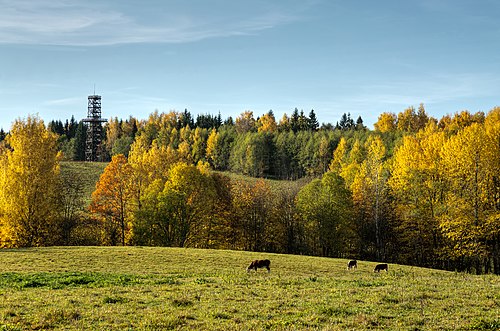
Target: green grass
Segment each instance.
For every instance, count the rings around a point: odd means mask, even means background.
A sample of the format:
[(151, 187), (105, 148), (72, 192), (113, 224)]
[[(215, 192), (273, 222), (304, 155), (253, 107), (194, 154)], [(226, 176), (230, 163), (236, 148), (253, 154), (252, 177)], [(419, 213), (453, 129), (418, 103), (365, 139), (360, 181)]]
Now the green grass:
[(70, 178), (76, 178), (81, 180), (83, 186), (81, 192), (85, 204), (89, 204), (91, 200), (91, 195), (95, 188), (96, 184), (108, 163), (102, 162), (61, 162), (61, 174)]
[[(500, 326), (500, 277), (492, 275), (479, 276), (390, 264), (388, 273), (372, 273), (374, 263), (360, 261), (358, 270), (346, 271), (346, 260), (313, 257), (244, 252), (170, 248), (128, 247), (53, 247), (44, 248), (0, 250), (0, 330), (158, 330), (181, 329), (216, 330), (290, 329), (353, 330), (377, 329), (384, 330), (498, 330)], [(247, 273), (245, 269), (251, 259), (268, 257), (271, 261), (271, 274), (262, 270)]]

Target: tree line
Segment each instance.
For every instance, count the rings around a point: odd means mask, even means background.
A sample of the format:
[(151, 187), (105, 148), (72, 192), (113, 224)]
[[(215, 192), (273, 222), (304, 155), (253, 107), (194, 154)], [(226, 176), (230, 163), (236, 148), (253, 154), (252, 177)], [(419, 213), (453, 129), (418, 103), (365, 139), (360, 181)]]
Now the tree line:
[[(487, 114), (463, 112), (445, 116), (439, 120), (429, 117), (422, 104), (417, 110), (411, 107), (398, 114), (382, 113), (371, 132), (358, 120), (355, 124), (347, 113), (335, 126), (313, 124), (312, 115), (303, 116), (301, 128), (299, 113), (296, 121), (286, 115), (277, 123), (271, 111), (255, 119), (252, 112), (244, 112), (233, 121), (221, 121), (209, 128), (193, 125), (184, 112), (154, 113), (146, 120), (109, 121), (105, 147), (112, 158), (97, 184), (87, 213), (79, 213), (71, 206), (59, 211), (61, 205), (73, 203), (74, 199), (62, 200), (61, 195), (71, 196), (70, 180), (58, 178), (58, 163), (62, 156), (58, 149), (60, 136), (45, 128), (42, 121), (36, 118), (16, 122), (2, 147), (2, 198), (0, 217), (2, 221), (1, 242), (3, 246), (21, 246), (59, 244), (147, 245), (220, 248), (353, 258), (401, 263), (452, 270), (500, 273), (500, 108), (495, 108)], [(40, 186), (24, 192), (26, 196), (21, 204), (11, 200), (21, 198), (20, 194), (11, 194), (27, 183), (36, 183), (30, 176), (43, 173), (44, 181), (54, 178), (46, 188), (54, 197), (54, 205), (45, 207), (51, 200), (37, 201)], [(22, 150), (36, 147), (27, 141), (35, 134), (33, 127), (39, 127), (40, 140), (34, 139), (53, 155), (42, 162), (27, 162), (37, 156)], [(252, 180), (229, 176), (227, 170), (259, 178)], [(45, 171), (30, 169), (44, 165)], [(291, 181), (263, 180), (264, 177)], [(27, 167), (23, 172), (15, 167)]]

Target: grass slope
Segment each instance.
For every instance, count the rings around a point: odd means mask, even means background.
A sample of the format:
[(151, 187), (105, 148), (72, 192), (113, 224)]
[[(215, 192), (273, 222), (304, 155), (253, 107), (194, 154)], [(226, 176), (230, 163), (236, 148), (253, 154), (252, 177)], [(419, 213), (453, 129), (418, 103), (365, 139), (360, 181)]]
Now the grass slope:
[[(0, 250), (0, 330), (146, 330), (191, 329), (208, 330), (301, 329), (343, 330), (347, 329), (422, 330), (495, 330), (500, 328), (500, 277), (491, 275), (478, 276), (390, 264), (388, 273), (372, 273), (374, 263), (360, 262), (357, 271), (346, 271), (346, 260), (313, 257), (244, 252), (172, 248), (130, 247), (52, 247), (44, 248)], [(270, 258), (272, 273), (262, 271), (246, 273), (245, 269), (249, 261), (258, 258)]]
[[(86, 205), (90, 203), (92, 193), (95, 189), (96, 184), (108, 163), (106, 162), (84, 162), (66, 161), (61, 163), (61, 174), (66, 177), (71, 178), (77, 178), (82, 180), (83, 188), (81, 194)], [(273, 191), (280, 191), (288, 188), (291, 186), (296, 185), (303, 186), (311, 179), (305, 178), (295, 181), (265, 179)], [(254, 184), (260, 179), (239, 174), (217, 171), (217, 173), (228, 177), (234, 181), (242, 181)]]
[(61, 175), (71, 178), (77, 178), (82, 181), (83, 187), (81, 194), (85, 203), (89, 204), (91, 200), (91, 195), (95, 188), (96, 184), (108, 163), (102, 162), (61, 162)]

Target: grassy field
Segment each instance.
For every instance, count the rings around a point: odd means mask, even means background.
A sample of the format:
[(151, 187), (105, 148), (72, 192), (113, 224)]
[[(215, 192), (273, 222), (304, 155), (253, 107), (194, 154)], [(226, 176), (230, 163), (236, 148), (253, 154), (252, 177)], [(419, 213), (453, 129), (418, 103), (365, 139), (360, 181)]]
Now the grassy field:
[[(346, 271), (346, 260), (313, 257), (242, 252), (171, 248), (127, 247), (54, 247), (47, 248), (0, 250), (0, 330), (158, 330), (181, 329), (216, 330), (292, 329), (351, 330), (379, 329), (384, 330), (498, 330), (500, 326), (500, 277), (491, 275), (478, 276), (390, 264), (388, 273), (372, 273), (374, 263), (360, 261), (357, 271)], [(247, 273), (245, 270), (249, 260), (268, 257), (271, 261), (271, 274), (263, 270)]]
[(86, 204), (90, 203), (92, 193), (95, 189), (96, 184), (108, 163), (102, 162), (61, 162), (61, 174), (70, 178), (76, 178), (80, 179), (83, 185), (83, 188), (81, 192), (83, 199)]

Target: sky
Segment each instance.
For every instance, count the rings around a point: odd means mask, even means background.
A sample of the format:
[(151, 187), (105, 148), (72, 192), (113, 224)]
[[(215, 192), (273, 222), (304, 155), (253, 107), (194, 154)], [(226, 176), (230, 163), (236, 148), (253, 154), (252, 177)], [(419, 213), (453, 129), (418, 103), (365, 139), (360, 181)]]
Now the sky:
[(345, 112), (355, 120), (360, 116), (370, 129), (382, 112), (400, 112), (411, 106), (416, 108), (423, 102), (428, 115), (438, 118), (464, 110), (487, 112), (500, 103), (500, 0), (274, 0), (177, 0), (0, 0), (0, 127), (7, 131), (16, 119), (36, 114), (47, 123), (52, 120), (81, 119), (87, 117), (87, 96), (95, 93), (102, 96), (102, 117), (146, 119), (153, 112), (183, 111), (187, 109), (194, 115), (209, 114), (235, 118), (244, 111), (252, 110), (256, 118), (272, 109), (277, 119), (297, 108), (307, 115), (313, 108), (320, 123), (336, 123)]

